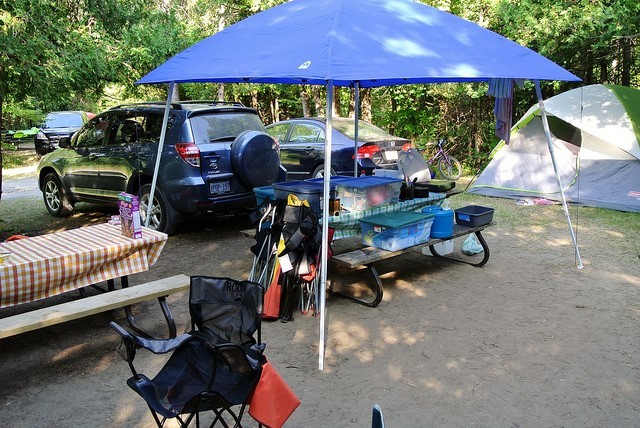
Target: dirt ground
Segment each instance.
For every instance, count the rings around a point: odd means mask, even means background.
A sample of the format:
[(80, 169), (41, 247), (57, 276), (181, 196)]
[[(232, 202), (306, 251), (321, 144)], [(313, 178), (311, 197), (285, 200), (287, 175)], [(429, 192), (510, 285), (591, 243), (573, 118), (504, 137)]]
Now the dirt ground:
[[(579, 235), (585, 268), (576, 270), (570, 236), (564, 227), (524, 227), (496, 216), (498, 225), (485, 231), (492, 255), (487, 265), (481, 268), (439, 260), (414, 252), (377, 264), (386, 289), (381, 305), (371, 309), (331, 295), (327, 303), (327, 329), (324, 371), (318, 371), (319, 318), (296, 313), (293, 323), (267, 322), (262, 326), (267, 356), (303, 402), (287, 423), (286, 427), (370, 427), (372, 404), (381, 404), (387, 427), (640, 427), (640, 264), (637, 253), (638, 237), (611, 230), (585, 230)], [(126, 321), (120, 310), (0, 340), (0, 427), (150, 427), (154, 423), (142, 400), (125, 385), (130, 369), (116, 354), (117, 336), (106, 326), (110, 320)], [(132, 285), (179, 273), (247, 278), (253, 260), (249, 248), (253, 242), (238, 232), (250, 226), (244, 217), (221, 217), (192, 225), (169, 240), (157, 264), (147, 272), (131, 276)], [(155, 302), (136, 307), (140, 322), (162, 335), (164, 322)], [(180, 331), (189, 324), (185, 292), (169, 298)], [(163, 357), (139, 352), (135, 363), (150, 375), (162, 365)], [(332, 267), (328, 277), (338, 285), (362, 281), (367, 272), (341, 273)], [(561, 215), (556, 206), (521, 207), (533, 215)], [(630, 254), (628, 242), (634, 240), (634, 254)], [(74, 293), (59, 300), (79, 297)]]

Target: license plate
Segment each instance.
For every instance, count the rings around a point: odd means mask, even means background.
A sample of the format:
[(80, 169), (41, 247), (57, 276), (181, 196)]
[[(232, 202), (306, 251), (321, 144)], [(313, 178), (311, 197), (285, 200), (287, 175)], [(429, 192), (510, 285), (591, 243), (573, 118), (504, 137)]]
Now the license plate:
[(398, 158), (398, 152), (394, 150), (388, 150), (384, 152), (384, 153), (386, 160), (397, 160)]
[(230, 184), (227, 180), (222, 182), (216, 182), (210, 183), (210, 194), (220, 194), (230, 192)]

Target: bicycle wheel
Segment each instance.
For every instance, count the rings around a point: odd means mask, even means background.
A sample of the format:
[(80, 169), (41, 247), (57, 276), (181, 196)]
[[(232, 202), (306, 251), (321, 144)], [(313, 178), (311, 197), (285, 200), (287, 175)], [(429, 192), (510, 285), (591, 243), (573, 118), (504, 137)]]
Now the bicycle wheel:
[(443, 177), (449, 180), (454, 181), (458, 180), (461, 177), (462, 171), (461, 163), (455, 158), (451, 156), (447, 156), (442, 158), (438, 160), (437, 166), (440, 173)]

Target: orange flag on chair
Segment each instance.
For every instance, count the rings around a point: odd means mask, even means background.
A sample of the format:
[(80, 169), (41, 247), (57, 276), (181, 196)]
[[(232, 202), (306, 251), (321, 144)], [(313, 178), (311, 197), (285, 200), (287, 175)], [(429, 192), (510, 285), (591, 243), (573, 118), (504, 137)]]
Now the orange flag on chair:
[(276, 319), (279, 317), (282, 288), (279, 282), (281, 268), (279, 263), (276, 259), (276, 266), (275, 266), (272, 280), (265, 293), (264, 298), (264, 305), (262, 318), (267, 320)]
[(250, 400), (249, 407), (249, 414), (258, 422), (269, 428), (280, 428), (301, 403), (301, 402), (286, 382), (268, 361), (262, 368), (261, 376)]

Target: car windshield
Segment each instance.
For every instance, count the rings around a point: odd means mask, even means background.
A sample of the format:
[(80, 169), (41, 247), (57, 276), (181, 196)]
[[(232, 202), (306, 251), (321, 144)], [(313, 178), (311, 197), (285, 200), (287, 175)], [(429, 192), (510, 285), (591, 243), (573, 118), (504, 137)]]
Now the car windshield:
[(47, 114), (45, 121), (44, 128), (55, 128), (76, 127), (80, 127), (83, 125), (82, 114), (80, 113), (57, 113), (53, 114)]
[[(373, 125), (361, 120), (358, 123), (358, 139), (361, 141), (368, 141), (391, 140), (396, 139), (396, 137)], [(353, 119), (343, 118), (334, 118), (332, 122), (333, 128), (340, 132), (349, 138), (353, 140), (355, 139), (355, 122)]]
[(253, 130), (266, 132), (265, 128), (258, 115), (245, 112), (228, 112), (224, 113), (207, 114), (192, 116), (191, 121), (194, 137), (196, 144), (206, 143), (228, 139), (233, 140), (242, 132), (248, 130)]

